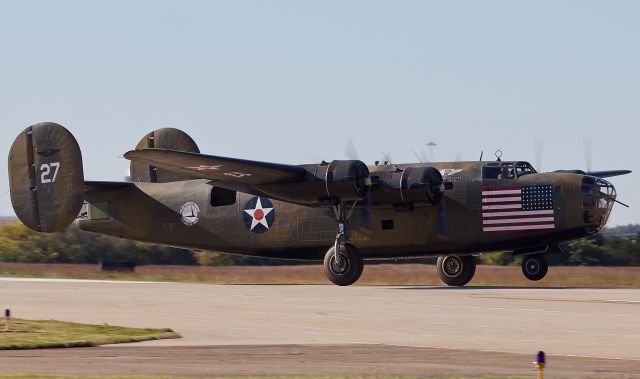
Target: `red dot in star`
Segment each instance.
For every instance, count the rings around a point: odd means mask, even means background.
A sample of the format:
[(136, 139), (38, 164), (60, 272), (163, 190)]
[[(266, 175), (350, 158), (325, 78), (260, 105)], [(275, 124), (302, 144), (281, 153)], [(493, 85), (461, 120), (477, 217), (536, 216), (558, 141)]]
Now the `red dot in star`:
[(254, 218), (259, 221), (263, 219), (264, 217), (264, 211), (261, 209), (256, 209), (254, 212)]

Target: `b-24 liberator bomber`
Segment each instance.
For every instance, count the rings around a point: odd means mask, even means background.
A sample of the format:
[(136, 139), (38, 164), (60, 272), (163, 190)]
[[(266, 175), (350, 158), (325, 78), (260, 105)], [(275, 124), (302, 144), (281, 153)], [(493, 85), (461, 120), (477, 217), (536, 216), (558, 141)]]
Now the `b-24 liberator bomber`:
[[(437, 272), (443, 282), (451, 286), (463, 286), (473, 278), (476, 268), (475, 255), (504, 250), (523, 256), (522, 271), (529, 280), (541, 280), (549, 268), (544, 255), (560, 252), (562, 242), (595, 235), (605, 224), (616, 200), (615, 186), (603, 178), (630, 173), (626, 170), (587, 172), (572, 170), (539, 173), (526, 161), (487, 161), (367, 165), (359, 160), (338, 160), (302, 165), (280, 164), (201, 154), (195, 142), (185, 132), (170, 128), (158, 129), (144, 136), (134, 149), (123, 154), (130, 162), (131, 182), (85, 181), (81, 152), (76, 140), (68, 130), (58, 124), (47, 122), (27, 127), (13, 142), (8, 158), (11, 200), (17, 216), (27, 227), (40, 232), (58, 232), (74, 222), (83, 230), (141, 241), (199, 250), (298, 260), (324, 260), (324, 272), (332, 283), (343, 286), (355, 283), (363, 273), (364, 259), (437, 256)], [(86, 215), (78, 216), (86, 203)]]

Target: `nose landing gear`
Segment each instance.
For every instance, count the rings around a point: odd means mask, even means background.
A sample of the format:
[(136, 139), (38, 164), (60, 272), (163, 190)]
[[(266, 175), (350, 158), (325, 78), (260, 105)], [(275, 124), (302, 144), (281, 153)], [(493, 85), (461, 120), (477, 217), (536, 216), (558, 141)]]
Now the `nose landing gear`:
[(523, 258), (522, 265), (522, 272), (526, 278), (532, 281), (537, 281), (543, 279), (546, 275), (548, 271), (548, 264), (543, 254), (534, 254), (532, 255), (528, 255)]

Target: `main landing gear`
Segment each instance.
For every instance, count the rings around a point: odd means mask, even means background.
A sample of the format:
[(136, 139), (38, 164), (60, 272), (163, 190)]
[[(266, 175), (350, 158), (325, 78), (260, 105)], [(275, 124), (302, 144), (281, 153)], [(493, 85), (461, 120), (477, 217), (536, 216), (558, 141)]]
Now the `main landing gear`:
[(330, 248), (327, 252), (324, 259), (324, 272), (328, 279), (333, 283), (340, 286), (347, 286), (356, 282), (360, 277), (363, 271), (364, 265), (363, 258), (356, 248), (348, 244), (342, 244), (338, 246), (340, 251), (336, 254), (335, 246)]
[(526, 255), (523, 259), (522, 264), (522, 272), (526, 278), (532, 281), (537, 281), (542, 279), (546, 276), (548, 269), (548, 264), (544, 255), (540, 254), (534, 254), (530, 255)]
[(348, 214), (345, 214), (344, 204), (340, 203), (334, 209), (338, 223), (338, 231), (334, 245), (326, 252), (324, 259), (324, 272), (327, 278), (333, 283), (340, 286), (347, 286), (356, 282), (360, 277), (363, 271), (364, 263), (362, 256), (354, 246), (348, 243), (347, 238), (347, 221), (352, 212), (355, 207), (355, 202)]
[(467, 256), (439, 256), (437, 262), (437, 272), (440, 279), (446, 284), (450, 286), (463, 286), (469, 282), (470, 282), (474, 275), (476, 270), (476, 264), (475, 257), (469, 255)]
[[(446, 284), (450, 286), (463, 286), (472, 280), (476, 269), (476, 264), (474, 256), (440, 256), (437, 261), (437, 272), (440, 279)], [(525, 277), (530, 280), (535, 281), (543, 279), (546, 275), (548, 271), (548, 264), (544, 254), (531, 254), (524, 256), (522, 263), (522, 271)]]

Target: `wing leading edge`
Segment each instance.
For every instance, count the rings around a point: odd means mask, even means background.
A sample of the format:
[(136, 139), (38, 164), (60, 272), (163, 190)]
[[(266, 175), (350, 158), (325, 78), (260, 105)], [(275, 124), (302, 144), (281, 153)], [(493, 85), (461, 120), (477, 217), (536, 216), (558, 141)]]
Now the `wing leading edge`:
[(199, 178), (220, 182), (236, 183), (248, 186), (298, 182), (304, 180), (307, 170), (301, 166), (246, 160), (181, 151), (147, 148), (149, 149), (133, 150), (124, 154), (125, 159), (144, 162), (150, 165)]

